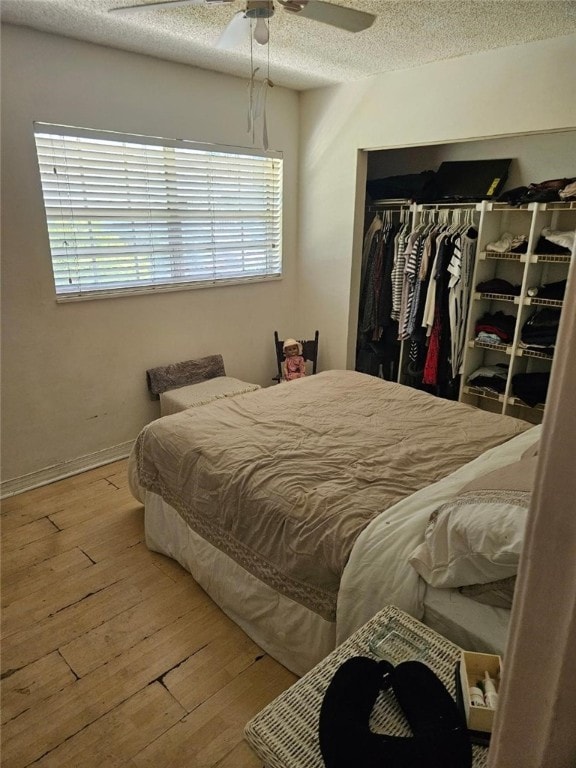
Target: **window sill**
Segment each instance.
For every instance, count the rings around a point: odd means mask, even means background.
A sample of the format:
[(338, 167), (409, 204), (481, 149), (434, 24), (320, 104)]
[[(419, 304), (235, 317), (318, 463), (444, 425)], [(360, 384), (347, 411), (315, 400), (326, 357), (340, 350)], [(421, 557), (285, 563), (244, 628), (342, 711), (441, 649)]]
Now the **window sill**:
[(266, 282), (278, 281), (282, 279), (282, 275), (271, 275), (246, 278), (235, 278), (227, 280), (223, 279), (181, 284), (162, 286), (148, 286), (140, 288), (128, 288), (103, 291), (86, 292), (81, 294), (57, 295), (56, 302), (64, 304), (69, 303), (105, 299), (122, 298), (130, 296), (148, 295), (201, 289), (243, 285)]

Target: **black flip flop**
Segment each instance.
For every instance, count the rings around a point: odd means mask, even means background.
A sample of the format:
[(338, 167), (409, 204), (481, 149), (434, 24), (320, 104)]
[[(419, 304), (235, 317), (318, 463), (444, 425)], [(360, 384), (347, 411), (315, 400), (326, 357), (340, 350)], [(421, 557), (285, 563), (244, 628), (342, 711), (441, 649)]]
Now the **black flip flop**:
[[(327, 768), (470, 768), (472, 760), (469, 737), (455, 704), (441, 682), (428, 667), (417, 662), (404, 662), (403, 664), (416, 663), (427, 671), (404, 666), (396, 680), (396, 669), (386, 661), (376, 661), (367, 657), (353, 657), (342, 664), (337, 670), (326, 691), (321, 708), (319, 726), (320, 749)], [(401, 706), (408, 709), (407, 719), (414, 732), (413, 737), (399, 737), (371, 732), (369, 724), (370, 716), (380, 690), (386, 690), (392, 686)], [(442, 716), (436, 719), (438, 730), (434, 731), (435, 711)], [(421, 691), (413, 687), (414, 683), (423, 686)], [(431, 675), (438, 685), (429, 681)], [(446, 696), (453, 705), (451, 711)]]
[(416, 661), (404, 661), (395, 667), (392, 676), (392, 685), (396, 698), (406, 717), (415, 737), (427, 744), (427, 768), (461, 768), (472, 764), (472, 751), (470, 738), (466, 724), (454, 700), (436, 674), (424, 663)]

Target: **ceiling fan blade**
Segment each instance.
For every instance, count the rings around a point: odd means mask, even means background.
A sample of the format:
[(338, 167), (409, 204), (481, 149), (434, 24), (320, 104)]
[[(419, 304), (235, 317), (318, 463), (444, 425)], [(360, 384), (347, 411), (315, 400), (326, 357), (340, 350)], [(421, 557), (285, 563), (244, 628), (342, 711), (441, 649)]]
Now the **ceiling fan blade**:
[(251, 28), (250, 21), (245, 15), (245, 11), (239, 11), (233, 16), (231, 20), (222, 32), (216, 44), (216, 48), (225, 49), (234, 48), (243, 45), (247, 45), (250, 39)]
[(156, 2), (140, 4), (130, 6), (118, 7), (109, 9), (109, 12), (125, 13), (135, 13), (141, 11), (158, 10), (164, 8), (173, 8), (181, 6), (194, 5), (198, 6), (205, 4), (205, 0), (163, 0), (163, 2)]
[(308, 18), (334, 26), (352, 32), (359, 32), (371, 26), (376, 18), (374, 15), (351, 8), (336, 5), (320, 0), (309, 0), (301, 9), (296, 12), (296, 16)]

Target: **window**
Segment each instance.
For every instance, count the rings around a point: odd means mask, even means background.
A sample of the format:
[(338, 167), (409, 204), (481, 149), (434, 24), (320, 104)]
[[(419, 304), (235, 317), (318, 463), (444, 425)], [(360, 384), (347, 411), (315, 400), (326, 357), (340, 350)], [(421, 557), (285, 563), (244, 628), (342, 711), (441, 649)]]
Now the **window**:
[(280, 154), (136, 136), (131, 136), (35, 123), (35, 136), (47, 221), (57, 299), (88, 298), (119, 293), (166, 290), (281, 277), (282, 195), (282, 158)]

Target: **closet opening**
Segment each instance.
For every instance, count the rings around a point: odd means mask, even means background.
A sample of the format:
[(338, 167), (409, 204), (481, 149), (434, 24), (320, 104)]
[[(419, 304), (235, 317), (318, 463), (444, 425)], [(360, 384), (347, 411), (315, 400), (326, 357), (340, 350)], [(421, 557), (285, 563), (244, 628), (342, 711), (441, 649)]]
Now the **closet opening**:
[[(516, 381), (538, 382), (537, 399), (542, 397), (542, 390), (552, 362), (554, 329), (547, 329), (548, 348), (543, 352), (526, 350), (523, 338), (525, 325), (534, 312), (529, 292), (546, 284), (560, 290), (575, 259), (573, 240), (564, 255), (562, 266), (539, 258), (544, 230), (576, 231), (576, 196), (564, 200), (556, 192), (530, 203), (519, 202), (514, 191), (552, 180), (576, 179), (576, 129), (558, 132), (512, 136), (444, 144), (365, 151), (366, 186), (355, 347), (355, 370), (419, 388), (432, 394), (540, 422), (544, 403), (528, 406), (514, 391)], [(374, 197), (380, 192), (394, 194), (396, 181), (404, 183), (425, 201), (425, 185), (444, 163), (455, 163), (451, 168), (479, 167), (474, 161), (500, 161), (509, 159), (507, 177), (497, 196), (484, 201), (415, 202), (408, 197)], [(495, 390), (470, 388), (470, 375), (484, 366), (496, 371), (500, 377)], [(489, 250), (500, 237), (513, 234), (506, 252), (496, 260)], [(477, 282), (498, 288), (510, 283), (509, 295), (477, 290)], [(563, 302), (555, 297), (556, 305), (545, 319), (557, 323)], [(487, 330), (478, 343), (476, 331), (484, 317)], [(503, 329), (489, 325), (503, 319)], [(518, 248), (525, 253), (506, 254)]]

